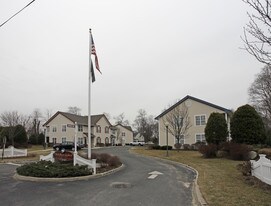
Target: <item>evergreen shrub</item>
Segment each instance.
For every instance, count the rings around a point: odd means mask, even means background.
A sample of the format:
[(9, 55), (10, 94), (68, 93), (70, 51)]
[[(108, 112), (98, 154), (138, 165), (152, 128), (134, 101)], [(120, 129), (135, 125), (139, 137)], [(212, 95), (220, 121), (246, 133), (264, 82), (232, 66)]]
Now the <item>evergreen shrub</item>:
[(78, 165), (73, 166), (73, 164), (66, 164), (56, 163), (58, 162), (53, 163), (50, 161), (40, 161), (34, 163), (26, 164), (17, 168), (17, 172), (19, 175), (37, 177), (49, 177), (53, 178), (72, 177), (81, 176), (92, 175), (92, 170), (88, 169), (87, 165), (80, 166)]

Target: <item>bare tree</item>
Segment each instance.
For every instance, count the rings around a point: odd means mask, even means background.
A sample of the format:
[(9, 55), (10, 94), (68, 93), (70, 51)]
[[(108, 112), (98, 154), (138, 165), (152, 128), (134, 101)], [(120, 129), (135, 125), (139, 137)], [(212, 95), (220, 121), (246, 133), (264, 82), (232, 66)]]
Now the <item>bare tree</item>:
[(154, 135), (156, 131), (156, 121), (155, 121), (153, 116), (152, 115), (148, 115), (146, 111), (144, 109), (140, 109), (136, 118), (133, 125), (137, 132), (144, 136), (144, 141), (146, 142), (151, 141), (154, 137)]
[(70, 106), (68, 107), (68, 111), (66, 111), (72, 114), (81, 115), (81, 109), (75, 106), (74, 107)]
[(22, 132), (18, 130), (17, 129), (17, 132), (15, 126), (20, 125), (22, 125), (25, 129), (28, 127), (30, 119), (30, 116), (19, 114), (18, 111), (10, 111), (8, 112), (3, 112), (0, 116), (1, 121), (3, 126), (8, 127), (8, 135), (12, 145), (14, 146), (14, 137), (15, 137), (17, 133)]
[(21, 125), (25, 127), (26, 129), (29, 125), (30, 120), (30, 116), (17, 113), (19, 112), (17, 111), (7, 111), (0, 114), (1, 124), (4, 126), (12, 126)]
[(35, 109), (32, 114), (32, 123), (31, 134), (36, 136), (39, 135), (40, 131), (40, 125), (42, 117), (42, 114), (39, 109)]
[(20, 116), (18, 112), (16, 111), (13, 111), (9, 112), (5, 112), (0, 115), (1, 121), (3, 126), (15, 126), (19, 124)]
[(181, 144), (180, 143), (181, 138), (185, 138), (187, 136), (187, 132), (188, 130), (191, 126), (188, 110), (187, 106), (185, 106), (184, 104), (175, 107), (169, 112), (168, 113), (163, 120), (164, 125), (166, 126), (166, 121), (168, 125), (168, 130), (170, 134), (171, 134), (176, 138), (177, 142), (177, 144)]
[(271, 121), (271, 66), (265, 66), (261, 71), (260, 73), (256, 75), (256, 77), (254, 81), (251, 85), (248, 91), (249, 95), (250, 101), (257, 110), (259, 113), (260, 111), (261, 116), (270, 121)]
[(153, 115), (149, 115), (147, 118), (147, 122), (145, 135), (150, 138), (148, 139), (154, 143), (158, 143), (158, 137), (159, 133), (158, 128), (158, 123), (155, 119)]
[(146, 141), (146, 135), (145, 135), (147, 123), (147, 113), (144, 109), (140, 109), (138, 112), (138, 114), (135, 119), (133, 125), (137, 132), (144, 136), (144, 137)]
[(45, 114), (43, 119), (45, 122), (48, 121), (52, 116), (52, 112), (53, 114), (52, 109), (46, 109), (44, 113)]
[(126, 118), (125, 120), (125, 116), (124, 113), (122, 113), (117, 116), (113, 117), (115, 121), (115, 124), (120, 124), (126, 126), (130, 125), (129, 124), (129, 122)]
[(247, 12), (249, 18), (249, 22), (244, 28), (244, 35), (242, 39), (245, 44), (245, 50), (256, 58), (260, 62), (269, 65), (271, 64), (271, 12), (270, 14), (271, 8), (271, 0), (242, 0), (251, 7), (254, 12), (252, 13)]

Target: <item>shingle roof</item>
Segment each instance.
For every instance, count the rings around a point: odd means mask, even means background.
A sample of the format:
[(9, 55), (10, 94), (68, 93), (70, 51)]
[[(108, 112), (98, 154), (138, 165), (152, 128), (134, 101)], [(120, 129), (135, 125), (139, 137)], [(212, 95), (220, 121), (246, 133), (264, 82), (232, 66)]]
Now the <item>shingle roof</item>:
[[(47, 125), (49, 122), (53, 120), (56, 116), (60, 114), (67, 118), (73, 122), (75, 123), (76, 122), (79, 124), (84, 125), (88, 125), (88, 116), (85, 116), (77, 115), (65, 112), (58, 111), (58, 112), (51, 117), (47, 122), (43, 124), (43, 126)], [(96, 125), (96, 124), (103, 116), (107, 119), (105, 115), (104, 114), (101, 114), (97, 115), (91, 115), (91, 124), (92, 126)], [(111, 125), (109, 121), (108, 121), (110, 125)]]
[(119, 125), (127, 129), (128, 131), (129, 129), (132, 133), (133, 131), (131, 127), (132, 126), (126, 126), (119, 123), (116, 125), (115, 126), (115, 127)]
[(187, 96), (182, 99), (175, 104), (170, 107), (163, 112), (159, 115), (156, 117), (155, 118), (156, 120), (163, 116), (174, 108), (176, 107), (188, 99), (190, 99), (198, 102), (212, 107), (223, 111), (226, 113), (231, 113), (232, 111), (230, 110), (219, 106), (203, 100), (187, 95)]

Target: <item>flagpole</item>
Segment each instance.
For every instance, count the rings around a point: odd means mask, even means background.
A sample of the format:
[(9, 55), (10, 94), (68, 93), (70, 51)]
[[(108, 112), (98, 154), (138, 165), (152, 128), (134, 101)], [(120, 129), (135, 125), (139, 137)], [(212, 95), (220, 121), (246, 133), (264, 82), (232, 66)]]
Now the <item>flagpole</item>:
[(91, 87), (92, 81), (91, 68), (92, 64), (91, 55), (92, 44), (91, 35), (91, 29), (89, 29), (89, 75), (88, 96), (88, 159), (91, 159)]

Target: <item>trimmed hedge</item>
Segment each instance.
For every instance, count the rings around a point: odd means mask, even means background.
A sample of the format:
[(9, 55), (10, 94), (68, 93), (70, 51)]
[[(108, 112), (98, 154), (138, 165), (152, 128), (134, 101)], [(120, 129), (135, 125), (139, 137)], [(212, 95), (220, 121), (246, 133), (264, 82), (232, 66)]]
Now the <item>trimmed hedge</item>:
[(58, 162), (53, 163), (49, 161), (39, 161), (39, 162), (27, 164), (19, 167), (16, 170), (19, 175), (37, 177), (48, 177), (52, 178), (71, 177), (81, 176), (92, 175), (92, 170), (88, 169), (87, 165), (80, 166), (76, 165), (74, 166), (71, 164), (66, 164), (56, 163)]
[[(167, 150), (167, 145), (163, 145), (163, 147), (162, 145), (160, 149), (163, 150)], [(168, 150), (172, 150), (172, 146), (168, 146)]]

